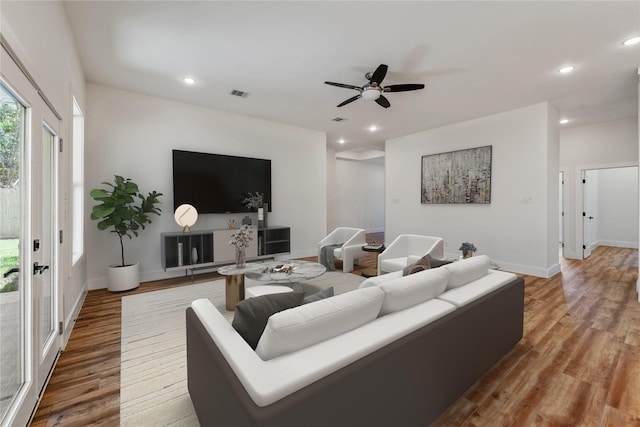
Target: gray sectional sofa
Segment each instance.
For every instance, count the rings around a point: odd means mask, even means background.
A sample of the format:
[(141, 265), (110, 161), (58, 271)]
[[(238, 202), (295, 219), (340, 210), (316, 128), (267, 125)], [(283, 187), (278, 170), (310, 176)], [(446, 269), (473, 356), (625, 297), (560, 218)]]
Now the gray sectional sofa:
[[(489, 270), (489, 258), (478, 257), (404, 277), (398, 272), (370, 279), (362, 284), (360, 289), (274, 314), (270, 318), (256, 350), (251, 349), (208, 300), (196, 300), (187, 311), (187, 349), (188, 389), (201, 426), (254, 427), (427, 426), (518, 343), (523, 333), (524, 281), (511, 273)], [(326, 335), (326, 329), (339, 329), (334, 336)], [(352, 318), (358, 318), (357, 322), (347, 327)]]

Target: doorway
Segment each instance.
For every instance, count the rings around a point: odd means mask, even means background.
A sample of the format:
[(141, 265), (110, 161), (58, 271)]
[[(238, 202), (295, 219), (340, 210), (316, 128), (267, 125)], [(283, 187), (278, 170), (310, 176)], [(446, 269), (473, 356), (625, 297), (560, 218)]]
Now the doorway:
[(583, 203), (582, 218), (583, 240), (583, 260), (591, 256), (592, 251), (599, 246), (608, 246), (634, 248), (638, 248), (638, 166), (632, 166), (581, 170), (582, 180)]

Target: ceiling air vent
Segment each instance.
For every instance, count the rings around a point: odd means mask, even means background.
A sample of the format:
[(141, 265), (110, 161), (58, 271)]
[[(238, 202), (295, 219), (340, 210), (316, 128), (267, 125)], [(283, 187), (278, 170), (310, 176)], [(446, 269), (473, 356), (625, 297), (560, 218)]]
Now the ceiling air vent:
[(249, 94), (248, 92), (244, 92), (239, 90), (234, 90), (236, 89), (232, 90), (230, 94), (234, 96), (236, 96), (246, 98)]
[(335, 117), (337, 118), (333, 118), (332, 121), (339, 122), (347, 120), (347, 119), (340, 117)]

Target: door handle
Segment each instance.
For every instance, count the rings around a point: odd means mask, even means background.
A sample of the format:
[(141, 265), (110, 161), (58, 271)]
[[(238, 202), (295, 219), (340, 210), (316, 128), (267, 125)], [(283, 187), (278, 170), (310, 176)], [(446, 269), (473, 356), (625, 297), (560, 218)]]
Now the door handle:
[(36, 261), (33, 266), (33, 273), (34, 275), (39, 274), (43, 274), (45, 270), (49, 269), (49, 266), (47, 265), (39, 265)]
[(4, 273), (3, 277), (6, 278), (10, 275), (19, 272), (19, 268), (17, 267), (15, 267), (10, 269)]

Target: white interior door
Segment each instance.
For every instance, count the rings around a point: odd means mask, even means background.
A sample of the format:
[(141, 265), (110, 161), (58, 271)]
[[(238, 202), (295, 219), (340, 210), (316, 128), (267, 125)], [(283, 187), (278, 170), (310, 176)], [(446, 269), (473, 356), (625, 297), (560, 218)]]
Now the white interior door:
[(597, 190), (598, 184), (598, 179), (597, 170), (586, 170), (582, 172), (583, 176), (583, 259), (587, 258), (591, 255), (591, 251), (595, 248), (597, 241), (598, 224), (597, 220), (598, 198), (598, 194)]
[(563, 193), (564, 187), (564, 172), (560, 172), (559, 175), (559, 223), (558, 221), (559, 227), (558, 233), (559, 245), (559, 252), (561, 257), (563, 256), (564, 244), (564, 201), (563, 203), (564, 197)]

